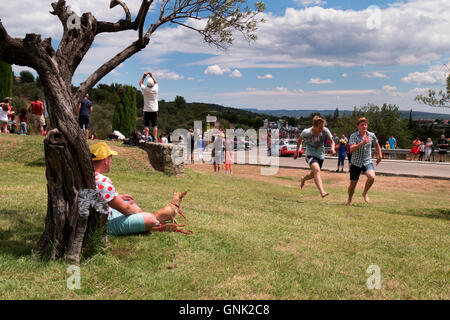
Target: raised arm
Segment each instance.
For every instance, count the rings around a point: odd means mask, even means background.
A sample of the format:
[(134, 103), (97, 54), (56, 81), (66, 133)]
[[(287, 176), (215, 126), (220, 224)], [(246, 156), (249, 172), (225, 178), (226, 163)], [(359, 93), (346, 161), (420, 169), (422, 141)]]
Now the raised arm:
[(155, 78), (153, 76), (151, 72), (149, 72), (149, 76), (153, 79), (155, 86), (157, 83), (157, 82)]
[(147, 74), (147, 73), (148, 72), (144, 73), (139, 83), (139, 87), (141, 87), (142, 86)]

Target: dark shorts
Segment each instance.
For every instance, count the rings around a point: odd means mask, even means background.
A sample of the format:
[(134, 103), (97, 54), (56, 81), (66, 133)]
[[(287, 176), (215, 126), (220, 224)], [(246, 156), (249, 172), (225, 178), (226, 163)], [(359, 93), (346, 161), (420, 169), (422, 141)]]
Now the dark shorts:
[(351, 164), (351, 162), (352, 154), (350, 153), (351, 154), (347, 154), (349, 164)]
[(88, 116), (80, 116), (79, 119), (79, 124), (82, 130), (83, 129), (89, 129), (90, 119)]
[(372, 163), (369, 164), (365, 166), (359, 167), (355, 165), (351, 165), (350, 170), (350, 180), (353, 181), (358, 181), (361, 173), (365, 173), (367, 171), (371, 171), (369, 170), (375, 171), (375, 169)]
[(442, 155), (447, 154), (447, 150), (445, 149), (446, 150), (439, 149), (439, 154), (444, 154)]
[(144, 125), (145, 127), (149, 127), (151, 121), (152, 128), (153, 127), (157, 127), (158, 113), (159, 112), (144, 112)]
[(312, 156), (306, 156), (305, 161), (306, 159), (307, 164), (311, 167), (312, 164), (314, 163), (318, 163), (319, 167), (322, 168), (323, 162), (325, 160)]

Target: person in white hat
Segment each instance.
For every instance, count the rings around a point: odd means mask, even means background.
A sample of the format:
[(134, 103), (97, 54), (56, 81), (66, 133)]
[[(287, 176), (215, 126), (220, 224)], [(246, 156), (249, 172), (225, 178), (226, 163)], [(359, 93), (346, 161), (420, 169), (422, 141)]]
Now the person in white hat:
[[(145, 140), (148, 141), (150, 122), (153, 129), (153, 141), (157, 141), (157, 135), (158, 129), (157, 125), (158, 115), (158, 100), (159, 86), (157, 81), (153, 76), (151, 72), (145, 72), (139, 84), (144, 97), (144, 108), (143, 106)], [(148, 75), (149, 76), (146, 87), (143, 83), (145, 79)]]

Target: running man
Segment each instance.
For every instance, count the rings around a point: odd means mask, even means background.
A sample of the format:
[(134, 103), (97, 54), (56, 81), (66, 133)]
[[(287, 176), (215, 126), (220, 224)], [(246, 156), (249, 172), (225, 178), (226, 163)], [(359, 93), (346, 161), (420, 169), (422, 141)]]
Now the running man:
[(304, 189), (305, 182), (313, 178), (322, 198), (326, 197), (329, 193), (324, 190), (321, 177), (321, 169), (325, 156), (325, 140), (328, 138), (331, 142), (331, 151), (334, 156), (336, 152), (335, 147), (335, 143), (332, 138), (331, 132), (325, 126), (326, 120), (318, 116), (313, 117), (313, 127), (303, 130), (300, 137), (298, 138), (296, 151), (294, 155), (295, 160), (298, 156), (298, 152), (303, 140), (306, 140), (306, 161), (311, 169), (310, 173), (301, 178), (301, 189)]
[(382, 151), (375, 134), (367, 130), (368, 126), (368, 120), (363, 117), (358, 120), (357, 125), (358, 131), (352, 134), (351, 135), (349, 141), (350, 149), (352, 153), (350, 173), (350, 184), (348, 188), (348, 205), (352, 205), (352, 198), (361, 173), (366, 173), (367, 179), (362, 196), (367, 204), (371, 201), (367, 195), (367, 194), (375, 180), (375, 169), (371, 161), (372, 153), (372, 145), (374, 145), (377, 151), (377, 155), (376, 166), (382, 161)]

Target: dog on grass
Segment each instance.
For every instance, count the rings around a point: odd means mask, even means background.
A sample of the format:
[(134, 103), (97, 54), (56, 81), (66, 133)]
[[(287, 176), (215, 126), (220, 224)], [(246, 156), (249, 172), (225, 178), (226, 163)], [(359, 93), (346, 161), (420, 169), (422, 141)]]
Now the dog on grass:
[(173, 192), (173, 197), (171, 201), (167, 205), (160, 209), (155, 212), (154, 213), (155, 216), (161, 224), (169, 223), (174, 223), (178, 224), (175, 218), (178, 213), (180, 209), (181, 202), (184, 197), (187, 193), (187, 191), (183, 192), (177, 192), (175, 189)]

